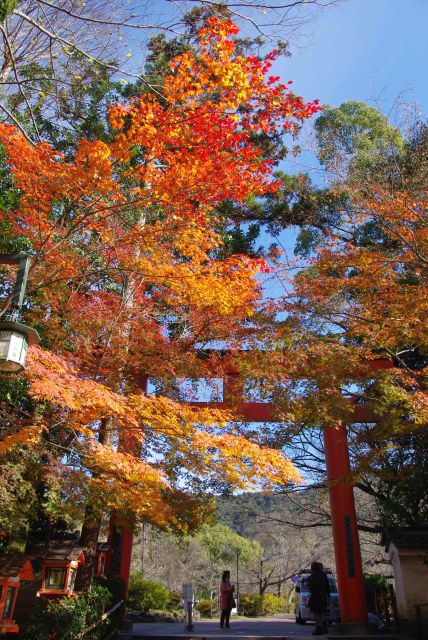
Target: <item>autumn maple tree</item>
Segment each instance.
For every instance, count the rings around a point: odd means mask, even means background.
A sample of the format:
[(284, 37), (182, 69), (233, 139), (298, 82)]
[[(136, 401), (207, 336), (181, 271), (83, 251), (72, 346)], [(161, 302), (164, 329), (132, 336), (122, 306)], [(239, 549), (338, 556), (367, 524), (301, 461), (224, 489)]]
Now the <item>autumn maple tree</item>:
[(215, 230), (214, 208), (227, 198), (241, 204), (249, 197), (278, 189), (273, 173), (274, 159), (263, 149), (260, 140), (296, 132), (300, 123), (319, 109), (316, 103), (306, 103), (269, 72), (275, 52), (261, 59), (236, 53), (234, 39), (238, 29), (231, 22), (210, 19), (199, 35), (199, 51), (186, 51), (173, 59), (162, 87), (109, 108), (110, 141), (81, 139), (75, 152), (63, 156), (46, 142), (33, 146), (13, 125), (1, 124), (0, 135), (15, 196), (1, 213), (6, 247), (27, 251), (32, 257), (25, 320), (42, 334), (42, 347), (32, 349), (26, 372), (21, 375), (28, 399), (21, 406), (3, 405), (5, 418), (0, 453), (12, 455), (16, 447), (49, 448), (49, 469), (41, 470), (42, 481), (55, 486), (88, 513), (96, 536), (102, 513), (114, 509), (164, 526), (191, 527), (204, 517), (204, 506), (190, 495), (212, 479), (235, 488), (270, 487), (299, 480), (298, 472), (281, 452), (268, 447), (255, 432), (248, 436), (232, 421), (233, 413), (198, 408), (175, 401), (172, 394), (145, 397), (144, 378), (160, 379), (170, 392), (175, 378), (208, 378), (228, 372), (234, 355), (224, 358), (212, 345), (239, 348), (256, 330), (251, 320), (258, 313), (261, 292), (254, 275), (267, 268), (264, 261), (237, 254), (221, 259), (221, 237)]
[[(271, 365), (260, 353), (258, 367), (251, 365), (256, 377), (262, 378), (278, 406), (278, 414), (284, 422), (293, 422), (297, 431), (302, 428), (330, 428), (349, 420), (355, 404), (369, 406), (376, 416), (377, 423), (354, 425), (350, 437), (354, 467), (352, 481), (378, 501), (381, 519), (387, 511), (389, 522), (417, 524), (417, 506), (408, 509), (387, 495), (407, 495), (407, 503), (423, 506), (427, 495), (408, 484), (411, 478), (420, 478), (421, 470), (408, 459), (421, 460), (426, 459), (426, 424), (427, 420), (426, 369), (428, 349), (426, 327), (427, 299), (426, 132), (421, 126), (418, 137), (408, 142), (376, 111), (358, 103), (346, 103), (343, 108), (334, 109), (330, 120), (326, 109), (318, 120), (330, 126), (329, 135), (319, 127), (329, 162), (335, 168), (341, 159), (342, 175), (326, 190), (306, 190), (307, 226), (314, 232), (307, 247), (305, 264), (297, 262), (297, 275), (290, 275), (290, 263), (278, 264), (276, 274), (282, 279), (283, 287), (276, 300), (265, 301), (267, 312), (281, 314), (270, 338), (273, 345), (287, 347), (282, 351), (277, 347), (278, 376), (270, 377)], [(301, 451), (306, 448), (307, 470), (314, 472), (320, 462), (311, 460), (310, 437), (303, 437)], [(380, 358), (390, 362), (387, 369), (372, 367), (373, 361)], [(368, 138), (364, 138), (368, 121), (371, 125)], [(350, 131), (357, 141), (348, 144)], [(390, 157), (386, 156), (385, 148), (392, 149)], [(322, 468), (318, 476), (323, 482), (324, 476)]]
[[(268, 438), (279, 446), (287, 445), (301, 471), (318, 485), (324, 485), (326, 473), (322, 429), (349, 422), (355, 406), (365, 405), (377, 423), (348, 425), (348, 438), (353, 472), (346, 480), (358, 488), (369, 509), (358, 509), (359, 526), (365, 531), (380, 533), (384, 526), (417, 526), (426, 521), (426, 462), (428, 453), (426, 423), (426, 366), (428, 362), (426, 335), (426, 231), (427, 127), (418, 121), (406, 135), (377, 110), (363, 103), (349, 101), (338, 107), (326, 107), (315, 121), (318, 159), (327, 172), (329, 183), (320, 185), (304, 174), (283, 177), (283, 187), (265, 198), (231, 211), (235, 220), (251, 222), (275, 235), (291, 224), (301, 227), (292, 256), (278, 259), (268, 282), (272, 300), (265, 300), (266, 321), (263, 334), (270, 345), (269, 353), (251, 354), (245, 367), (246, 375), (253, 377), (253, 385), (275, 404), (278, 420), (289, 427), (265, 430)], [(321, 508), (292, 524), (304, 528), (320, 522), (330, 525), (330, 514)], [(373, 369), (380, 358), (390, 370)], [(271, 314), (276, 314), (277, 323), (270, 323)]]

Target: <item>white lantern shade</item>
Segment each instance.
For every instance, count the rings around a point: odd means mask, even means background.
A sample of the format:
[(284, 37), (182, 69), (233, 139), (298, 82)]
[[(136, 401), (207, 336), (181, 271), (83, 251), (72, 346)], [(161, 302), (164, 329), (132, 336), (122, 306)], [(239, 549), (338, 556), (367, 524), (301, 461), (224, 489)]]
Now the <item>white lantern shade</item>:
[(11, 373), (18, 372), (23, 369), (25, 362), (28, 345), (25, 335), (10, 331), (0, 331), (0, 370)]
[(24, 368), (28, 348), (29, 344), (34, 344), (39, 342), (39, 337), (36, 331), (19, 323), (13, 322), (0, 322), (0, 371), (7, 373), (16, 373), (20, 371)]

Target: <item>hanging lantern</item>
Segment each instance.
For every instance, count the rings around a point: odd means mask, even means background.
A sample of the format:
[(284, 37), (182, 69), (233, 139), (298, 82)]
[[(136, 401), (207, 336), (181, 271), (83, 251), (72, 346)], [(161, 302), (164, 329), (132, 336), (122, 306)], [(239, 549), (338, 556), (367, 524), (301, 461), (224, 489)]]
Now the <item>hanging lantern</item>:
[(24, 369), (28, 347), (33, 344), (38, 344), (40, 340), (37, 331), (20, 323), (11, 321), (0, 322), (0, 371), (7, 373), (16, 373)]
[(5, 555), (0, 553), (0, 634), (19, 633), (19, 628), (14, 619), (14, 614), (15, 606), (18, 594), (22, 581), (34, 581), (35, 578), (29, 556), (19, 554)]
[(106, 576), (106, 565), (107, 567), (112, 552), (111, 545), (107, 542), (97, 542), (96, 561), (96, 565), (95, 576)]
[(42, 586), (36, 595), (51, 598), (57, 598), (63, 596), (67, 596), (71, 597), (75, 596), (74, 591), (74, 584), (79, 565), (85, 564), (84, 549), (76, 547), (54, 547), (47, 550), (44, 556), (42, 571)]

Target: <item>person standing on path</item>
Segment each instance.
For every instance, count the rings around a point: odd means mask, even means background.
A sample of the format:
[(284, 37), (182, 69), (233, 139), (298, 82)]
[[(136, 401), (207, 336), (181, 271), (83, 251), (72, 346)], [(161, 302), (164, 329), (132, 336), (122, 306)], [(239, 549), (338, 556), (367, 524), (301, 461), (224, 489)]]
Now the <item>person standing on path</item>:
[(330, 594), (330, 585), (327, 576), (323, 570), (323, 565), (319, 562), (312, 562), (311, 567), (311, 573), (307, 583), (310, 591), (309, 606), (315, 621), (315, 630), (312, 635), (322, 635), (328, 631), (327, 622), (327, 610)]
[(233, 594), (235, 589), (234, 585), (230, 583), (230, 571), (226, 570), (223, 572), (222, 579), (220, 585), (220, 606), (221, 610), (220, 625), (221, 628), (225, 627), (228, 628), (230, 627), (230, 615), (231, 611), (234, 606), (234, 599)]

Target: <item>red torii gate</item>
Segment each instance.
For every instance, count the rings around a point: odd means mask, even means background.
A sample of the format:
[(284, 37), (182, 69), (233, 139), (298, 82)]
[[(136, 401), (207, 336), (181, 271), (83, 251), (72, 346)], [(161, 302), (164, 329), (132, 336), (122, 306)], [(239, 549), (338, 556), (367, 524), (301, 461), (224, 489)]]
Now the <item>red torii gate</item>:
[[(341, 620), (346, 623), (366, 623), (367, 614), (361, 556), (354, 497), (352, 484), (344, 479), (351, 471), (348, 446), (346, 425), (361, 422), (377, 422), (379, 418), (368, 405), (356, 405), (340, 427), (324, 428), (324, 441), (328, 484), (337, 578), (341, 613)], [(240, 408), (234, 419), (246, 422), (279, 422), (275, 415), (275, 408), (269, 403), (243, 401), (243, 387), (242, 380), (237, 373), (227, 373), (223, 379), (223, 402), (191, 403), (199, 407), (211, 407), (219, 409)], [(130, 572), (133, 538), (132, 528), (126, 526), (118, 527), (116, 519), (112, 517), (110, 526), (109, 541), (113, 550), (110, 569), (112, 573), (122, 578), (127, 586)], [(393, 365), (389, 359), (375, 359), (366, 364), (368, 370), (390, 369)], [(147, 392), (148, 377), (144, 377), (141, 386), (143, 392)]]

